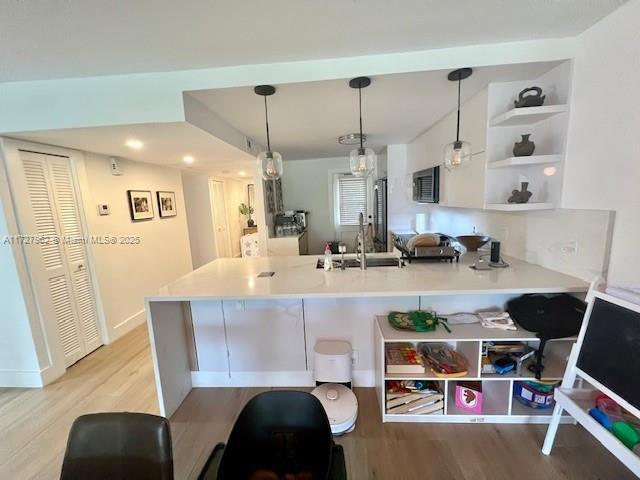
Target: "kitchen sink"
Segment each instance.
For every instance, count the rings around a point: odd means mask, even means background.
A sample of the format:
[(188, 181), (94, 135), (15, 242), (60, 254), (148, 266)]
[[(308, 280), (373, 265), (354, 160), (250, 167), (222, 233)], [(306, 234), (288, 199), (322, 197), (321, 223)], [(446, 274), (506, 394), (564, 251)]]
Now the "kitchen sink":
[[(382, 267), (398, 267), (401, 260), (397, 258), (383, 257), (367, 257), (367, 268)], [(360, 262), (354, 258), (345, 258), (345, 268), (360, 268)], [(333, 259), (333, 269), (341, 269), (341, 260), (339, 259)], [(318, 259), (316, 267), (318, 269), (324, 269), (324, 259)]]

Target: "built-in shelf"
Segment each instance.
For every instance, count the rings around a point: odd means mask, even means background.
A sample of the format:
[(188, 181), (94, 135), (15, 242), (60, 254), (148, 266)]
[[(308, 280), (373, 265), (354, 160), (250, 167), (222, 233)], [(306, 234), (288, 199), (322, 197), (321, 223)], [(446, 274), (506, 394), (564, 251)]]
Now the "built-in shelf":
[(551, 105), (536, 107), (531, 107), (515, 108), (495, 117), (491, 121), (490, 126), (504, 126), (527, 125), (532, 125), (551, 117), (568, 111), (568, 105), (564, 104), (560, 105)]
[(523, 211), (544, 210), (555, 209), (557, 205), (553, 202), (542, 202), (540, 203), (527, 203), (523, 204), (495, 203), (488, 204), (484, 207), (488, 210), (507, 211)]
[(487, 167), (492, 169), (495, 168), (501, 168), (521, 166), (538, 165), (557, 163), (561, 162), (561, 155), (538, 155), (530, 156), (512, 157), (497, 161), (488, 162)]

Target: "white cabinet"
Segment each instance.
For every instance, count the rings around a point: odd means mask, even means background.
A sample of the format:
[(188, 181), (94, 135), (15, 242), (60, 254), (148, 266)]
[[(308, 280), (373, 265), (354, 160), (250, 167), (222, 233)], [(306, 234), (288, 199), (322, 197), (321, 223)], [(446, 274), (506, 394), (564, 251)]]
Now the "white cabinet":
[(229, 369), (227, 354), (227, 345), (225, 339), (225, 330), (222, 311), (222, 301), (193, 301), (191, 304), (191, 315), (193, 327), (194, 340), (197, 359), (198, 369), (204, 371), (228, 373)]
[(231, 374), (243, 372), (281, 372), (306, 370), (306, 361), (302, 301), (298, 300), (244, 300), (238, 301), (228, 300), (223, 302), (227, 334), (227, 341)]

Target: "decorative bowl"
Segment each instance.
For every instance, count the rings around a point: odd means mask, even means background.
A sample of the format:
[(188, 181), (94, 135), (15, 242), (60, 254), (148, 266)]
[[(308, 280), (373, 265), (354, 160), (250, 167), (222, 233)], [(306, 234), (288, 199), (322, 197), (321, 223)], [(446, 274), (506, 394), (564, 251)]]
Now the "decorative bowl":
[(491, 240), (491, 237), (482, 235), (461, 235), (456, 238), (460, 244), (464, 246), (467, 252), (475, 252), (481, 247)]

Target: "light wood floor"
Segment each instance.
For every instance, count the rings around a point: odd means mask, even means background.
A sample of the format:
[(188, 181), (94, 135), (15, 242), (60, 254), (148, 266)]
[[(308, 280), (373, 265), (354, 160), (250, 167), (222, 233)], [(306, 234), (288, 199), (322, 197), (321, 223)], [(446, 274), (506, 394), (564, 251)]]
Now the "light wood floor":
[[(493, 480), (590, 479), (622, 480), (635, 477), (580, 427), (561, 425), (552, 456), (546, 457), (539, 451), (546, 430), (544, 426), (514, 425), (451, 425), (381, 424), (374, 389), (355, 389), (361, 406), (356, 431), (338, 440), (345, 448), (350, 480), (388, 479), (393, 480), (435, 479)], [(114, 344), (103, 347), (71, 368), (63, 378), (43, 389), (0, 389), (0, 480), (58, 479), (68, 431), (73, 420), (81, 414), (103, 411), (119, 411), (158, 412), (149, 347), (145, 327), (140, 327)], [(254, 395), (267, 389), (194, 389), (172, 419), (176, 479), (194, 479), (215, 443), (225, 440), (241, 407)]]

